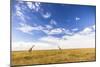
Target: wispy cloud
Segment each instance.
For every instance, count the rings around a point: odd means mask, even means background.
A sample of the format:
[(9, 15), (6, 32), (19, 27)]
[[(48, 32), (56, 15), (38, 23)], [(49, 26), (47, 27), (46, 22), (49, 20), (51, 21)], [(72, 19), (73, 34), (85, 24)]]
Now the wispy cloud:
[(50, 24), (55, 25), (57, 25), (57, 22), (55, 20), (51, 19)]
[(75, 20), (78, 21), (80, 20), (80, 17), (75, 17)]
[(47, 29), (41, 30), (44, 32), (48, 35), (52, 35), (63, 34), (66, 32), (64, 28), (51, 28), (53, 29), (49, 28), (51, 29)]
[[(41, 31), (48, 35), (49, 36), (60, 34), (66, 34), (62, 36), (62, 38), (67, 39), (68, 39), (74, 35), (78, 34), (76, 35), (81, 36), (88, 35), (89, 33), (89, 36), (92, 32), (93, 34), (93, 28), (91, 28), (95, 26), (94, 25), (90, 27), (88, 27), (84, 29), (83, 30), (78, 32), (79, 33), (74, 33), (73, 31), (79, 30), (77, 28), (73, 29), (72, 33), (71, 31), (64, 28), (54, 28), (50, 25), (46, 25), (44, 26), (38, 25), (32, 26), (24, 23), (20, 23), (20, 26), (16, 28), (18, 30), (24, 33), (32, 34), (32, 31), (36, 30)], [(72, 36), (69, 36), (70, 35)]]
[[(47, 41), (55, 43), (57, 45), (59, 45), (63, 48), (61, 49), (68, 48), (89, 48), (93, 47), (91, 48), (95, 47), (95, 32), (92, 32), (88, 30), (87, 32), (86, 31), (84, 32), (84, 30), (88, 29), (86, 27), (85, 29), (81, 31), (77, 33), (75, 33), (75, 34), (71, 36), (65, 35), (61, 38), (52, 37), (50, 36), (41, 38), (42, 42), (43, 40), (46, 41)], [(82, 35), (84, 34), (80, 34), (80, 32), (82, 33), (86, 33), (88, 32), (88, 34)], [(93, 30), (90, 28), (89, 28), (89, 29)], [(87, 44), (88, 44), (88, 45), (87, 46)]]
[(35, 9), (35, 5), (31, 2), (27, 2), (27, 6), (31, 9)]
[(51, 30), (47, 33), (50, 35), (56, 34), (60, 34), (64, 32), (65, 29), (63, 28), (56, 28)]
[(40, 2), (34, 2), (36, 3), (32, 2), (26, 2), (28, 7), (30, 8), (28, 9), (30, 9), (34, 12), (39, 12), (42, 16), (42, 17), (46, 19), (51, 17), (51, 16), (50, 12), (45, 11), (44, 9), (39, 6), (41, 5)]
[(42, 18), (50, 18), (51, 16), (52, 15), (48, 12), (44, 13), (42, 13), (40, 14), (44, 17)]
[(22, 23), (20, 23), (20, 26), (16, 28), (18, 30), (24, 33), (33, 34), (30, 32), (32, 32), (34, 28), (32, 26)]
[(46, 11), (42, 8), (39, 6), (41, 5), (40, 2), (34, 2), (36, 3), (32, 2), (26, 2), (28, 7), (29, 7), (29, 10), (30, 8), (33, 12), (36, 11), (34, 12), (39, 12), (42, 16), (42, 17), (46, 19), (46, 18), (50, 18), (51, 16), (51, 14), (50, 13)]
[(18, 30), (24, 33), (28, 33), (31, 34), (32, 32), (32, 31), (36, 30), (41, 31), (47, 34), (48, 35), (60, 34), (64, 33), (65, 29), (63, 28), (54, 28), (50, 25), (46, 25), (44, 26), (38, 25), (32, 26), (25, 23), (21, 23), (20, 22), (19, 27), (15, 28)]
[(25, 9), (25, 6), (22, 10), (22, 7), (18, 5), (20, 5), (20, 3), (16, 5), (15, 8), (16, 10), (15, 15), (18, 16), (21, 21), (25, 22), (27, 17), (28, 16), (24, 15), (24, 13), (23, 9)]
[(95, 25), (92, 26), (93, 30), (95, 30)]
[(95, 32), (94, 29), (95, 31), (94, 24), (93, 26), (85, 27), (87, 28), (83, 29), (84, 30), (79, 33), (83, 35), (90, 34), (92, 34), (90, 33)]
[(20, 26), (16, 28), (18, 30), (24, 33), (32, 34), (32, 31), (36, 30), (41, 31), (45, 32), (44, 31), (45, 27), (44, 27), (40, 25), (36, 26), (33, 26), (23, 23), (18, 24), (20, 25)]
[(72, 35), (75, 33), (70, 31), (70, 30), (63, 28), (58, 27), (60, 28), (55, 28), (43, 30), (47, 35), (57, 35), (61, 34)]
[[(39, 50), (44, 49), (42, 50), (49, 49), (58, 49), (57, 45), (58, 46), (59, 44), (62, 49), (78, 48), (94, 48), (95, 46), (95, 32), (91, 32), (92, 29), (93, 31), (93, 29), (89, 27), (82, 30), (83, 31), (78, 32), (75, 34), (71, 36), (65, 35), (61, 38), (58, 38), (50, 35), (40, 38), (39, 41), (33, 42), (13, 42), (13, 46), (14, 44), (13, 49), (14, 50), (25, 50), (29, 49), (32, 45), (36, 45), (35, 46), (34, 50)], [(84, 34), (86, 35), (83, 34), (79, 34), (82, 33), (87, 33), (88, 31), (88, 34)], [(91, 27), (93, 27), (92, 25)]]
[(40, 2), (35, 2), (35, 6), (38, 7), (40, 6)]
[(79, 33), (84, 34), (88, 34), (93, 30), (89, 28), (85, 28), (82, 32)]
[(17, 11), (18, 9), (20, 12), (21, 8), (19, 6), (19, 4), (18, 3), (15, 7)]
[(33, 3), (35, 2), (26, 2), (28, 7), (30, 7), (28, 8), (34, 11), (38, 12), (40, 8), (40, 3), (38, 2)]
[(53, 27), (50, 25), (46, 25), (44, 26), (48, 29), (52, 29)]

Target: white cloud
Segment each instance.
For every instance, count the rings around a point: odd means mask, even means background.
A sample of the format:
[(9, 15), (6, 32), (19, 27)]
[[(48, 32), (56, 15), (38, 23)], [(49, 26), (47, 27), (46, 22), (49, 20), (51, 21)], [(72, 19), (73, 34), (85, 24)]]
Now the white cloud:
[(80, 32), (78, 33), (82, 35), (87, 35), (93, 33), (95, 33), (94, 29), (95, 31), (95, 25), (93, 25), (85, 28)]
[(57, 34), (62, 33), (62, 30), (58, 28), (59, 29), (55, 29), (51, 30), (52, 31), (48, 34)]
[(65, 29), (63, 28), (56, 28), (52, 29), (54, 28), (50, 25), (44, 25), (46, 26), (37, 25), (33, 26), (23, 23), (18, 24), (20, 25), (20, 26), (16, 28), (18, 30), (24, 33), (27, 33), (32, 34), (32, 31), (36, 30), (41, 31), (47, 34), (48, 35), (61, 34), (65, 32)]
[(65, 34), (72, 35), (74, 33), (69, 30), (65, 30), (64, 32)]
[(32, 34), (32, 31), (35, 30), (40, 30), (41, 31), (45, 28), (42, 26), (32, 26), (24, 23), (20, 23), (20, 26), (16, 28), (16, 29), (25, 33), (26, 33)]
[(81, 19), (79, 17), (75, 17), (75, 20), (78, 21)]
[(17, 11), (18, 9), (20, 12), (21, 8), (18, 6), (20, 5), (16, 5), (15, 7)]
[(55, 34), (60, 34), (64, 32), (64, 28), (56, 28), (51, 30), (50, 31), (48, 34), (50, 35)]
[(51, 29), (54, 28), (50, 25), (45, 25), (47, 29)]
[(40, 3), (38, 2), (32, 3), (34, 2), (26, 2), (28, 7), (34, 11), (38, 12), (40, 8)]
[(84, 30), (79, 33), (85, 35), (87, 34), (90, 34), (91, 33), (93, 29), (92, 28), (88, 28), (88, 27), (84, 29), (82, 29)]
[[(66, 32), (67, 31), (63, 28), (53, 28), (50, 26), (51, 27), (48, 26), (45, 28), (41, 30), (48, 35), (53, 35), (62, 34)], [(69, 34), (70, 34), (70, 33), (69, 32)]]
[(50, 30), (45, 29), (41, 30), (48, 35), (49, 31)]
[(30, 2), (26, 2), (28, 7), (34, 12), (35, 10), (35, 12), (39, 12), (41, 14), (43, 18), (50, 18), (51, 14), (50, 13), (45, 11), (44, 9), (40, 8), (40, 2), (34, 2), (36, 3)]
[(92, 37), (88, 35), (87, 36), (83, 35), (85, 36), (81, 35), (77, 35), (77, 34), (71, 37), (66, 37), (70, 39), (65, 40), (61, 40), (60, 44), (62, 44), (64, 45), (61, 45), (63, 49), (64, 48), (94, 48), (95, 46), (95, 40), (94, 36)]
[(31, 32), (34, 28), (32, 26), (22, 23), (20, 23), (20, 27), (17, 27), (16, 29), (22, 32), (31, 34)]
[(36, 3), (30, 2), (26, 2), (27, 5), (29, 9), (30, 9), (34, 12), (39, 12), (42, 16), (44, 18), (50, 18), (51, 14), (50, 13), (45, 11), (44, 9), (40, 8), (40, 2), (34, 2)]
[(35, 5), (31, 2), (27, 2), (27, 6), (31, 9), (35, 9)]
[(16, 16), (20, 17), (20, 18), (24, 23), (25, 21), (25, 16), (22, 11), (21, 6), (20, 8), (19, 4), (15, 6), (16, 10)]
[(89, 28), (86, 28), (82, 31), (85, 32), (91, 32), (93, 30)]
[(47, 11), (44, 15), (42, 12), (42, 16), (45, 18), (50, 18), (51, 16), (52, 15), (48, 12)]
[(40, 2), (37, 2), (36, 1), (35, 6), (39, 7), (40, 6)]
[(50, 22), (50, 24), (55, 25), (57, 25), (57, 22), (56, 21), (52, 19)]
[[(54, 49), (58, 49), (58, 46), (59, 44), (62, 49), (69, 49), (74, 48), (72, 49), (77, 48), (95, 48), (95, 32), (88, 31), (88, 32), (92, 32), (90, 33), (85, 35), (81, 34), (80, 33), (80, 32), (77, 33), (72, 36), (65, 35), (61, 38), (54, 37), (49, 35), (50, 36), (46, 36), (39, 39), (39, 41), (33, 42), (13, 42), (12, 45), (12, 49), (15, 50), (27, 50), (33, 45), (34, 45), (36, 46), (32, 49), (35, 50), (45, 50)], [(84, 30), (80, 31), (84, 33), (83, 31), (85, 30), (84, 28)]]
[(36, 30), (45, 32), (46, 33), (45, 29), (46, 28), (40, 25), (36, 26), (38, 25), (34, 26), (32, 26), (25, 23), (21, 23), (19, 24), (20, 26), (15, 29), (18, 30), (24, 33), (32, 34), (32, 31)]
[[(46, 33), (47, 35), (48, 33), (48, 36), (40, 38), (39, 41), (34, 42), (30, 42), (26, 43), (28, 42), (22, 43), (23, 45), (20, 44), (16, 46), (17, 45), (13, 45), (13, 49), (16, 50), (25, 50), (29, 49), (32, 45), (36, 45), (37, 46), (33, 49), (35, 50), (39, 50), (44, 49), (42, 50), (49, 49), (59, 49), (57, 47), (59, 44), (62, 49), (78, 48), (94, 48), (95, 46), (95, 33), (91, 27), (88, 27), (77, 33), (71, 36), (66, 35), (68, 34), (65, 35), (61, 38), (59, 38), (51, 36), (53, 34), (60, 34), (65, 32), (66, 31), (68, 33), (72, 33), (68, 30), (63, 29), (65, 28), (57, 28), (49, 30), (45, 29), (46, 28), (42, 26), (38, 26), (40, 25), (33, 27), (35, 26), (31, 26), (26, 24), (21, 23), (20, 26), (22, 27), (16, 29), (18, 29), (19, 30), (26, 33), (29, 33), (34, 30), (40, 30)], [(27, 46), (24, 46), (25, 45)]]
[[(85, 34), (80, 34), (80, 32), (76, 33), (77, 34), (71, 35), (73, 36), (64, 35), (61, 39), (53, 37), (46, 37), (41, 40), (43, 40), (52, 42), (59, 45), (63, 48), (67, 48), (65, 49), (70, 48), (94, 48), (95, 46), (95, 32), (91, 32), (92, 29), (91, 28), (87, 29), (89, 28), (85, 28), (85, 29), (81, 31), (81, 33), (86, 33), (88, 32), (88, 34), (83, 35)], [(91, 30), (90, 31), (90, 29), (91, 29)]]
[(32, 42), (13, 42), (12, 45), (12, 49), (15, 50), (27, 50), (33, 45), (35, 45), (35, 48), (32, 50), (40, 50), (44, 49), (42, 50), (53, 49), (58, 49), (57, 47), (59, 44), (61, 48), (64, 49), (79, 48), (95, 48), (95, 31), (91, 31), (94, 29), (91, 27), (94, 27), (94, 25), (86, 28), (79, 32), (74, 34), (75, 35), (70, 36), (66, 34), (67, 35), (65, 35), (61, 38), (59, 38), (51, 36), (51, 34), (58, 34), (62, 33), (66, 31), (66, 33), (71, 33), (70, 31), (63, 28), (57, 28), (49, 30), (46, 29), (50, 27), (47, 25), (47, 28), (42, 26), (36, 26), (38, 25), (34, 26), (31, 26), (26, 24), (20, 23), (20, 27), (16, 29), (21, 31), (27, 33), (29, 33), (34, 30), (40, 30), (46, 33), (47, 34), (49, 35), (44, 37), (43, 37), (38, 40), (40, 41)]
[(95, 25), (94, 25), (92, 27), (95, 31)]
[[(88, 31), (88, 32), (92, 32), (85, 35), (80, 34), (80, 32), (79, 32), (72, 36), (65, 35), (61, 38), (49, 37), (42, 38), (42, 40), (52, 42), (56, 44), (56, 45), (60, 45), (62, 49), (76, 48), (94, 48), (95, 46), (95, 32)], [(80, 31), (84, 33), (83, 31), (85, 30)]]
[(20, 11), (16, 11), (16, 15), (22, 17), (23, 17), (23, 13)]

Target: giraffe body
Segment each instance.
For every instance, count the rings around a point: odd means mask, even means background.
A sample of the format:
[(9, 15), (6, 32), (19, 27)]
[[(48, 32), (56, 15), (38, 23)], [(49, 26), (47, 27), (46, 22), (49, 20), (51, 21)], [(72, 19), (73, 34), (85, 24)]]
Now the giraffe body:
[(34, 46), (34, 44), (28, 51), (28, 52), (32, 52), (32, 50)]

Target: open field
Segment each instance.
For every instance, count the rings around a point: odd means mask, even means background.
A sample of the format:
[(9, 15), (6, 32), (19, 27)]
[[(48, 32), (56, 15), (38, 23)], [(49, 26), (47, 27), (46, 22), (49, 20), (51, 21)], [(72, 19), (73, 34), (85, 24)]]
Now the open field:
[(32, 65), (41, 64), (45, 64), (60, 63), (74, 62), (87, 61), (95, 61), (95, 48), (83, 48), (79, 49), (62, 49), (61, 51), (59, 50), (33, 50), (33, 51), (29, 53), (28, 51), (13, 51), (12, 54), (12, 66), (17, 65), (29, 65), (34, 64)]

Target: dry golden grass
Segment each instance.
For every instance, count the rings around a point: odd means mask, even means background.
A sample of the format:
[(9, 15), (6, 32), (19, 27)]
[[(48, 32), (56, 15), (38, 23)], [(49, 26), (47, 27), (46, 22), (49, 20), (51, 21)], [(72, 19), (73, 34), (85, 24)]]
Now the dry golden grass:
[(89, 61), (95, 61), (96, 57), (95, 59), (95, 48), (83, 48), (81, 49), (64, 49), (60, 51), (61, 50), (34, 50), (30, 53), (26, 51), (13, 51), (12, 54), (12, 66), (17, 65), (29, 65), (34, 64), (32, 65), (39, 64), (45, 64), (60, 63), (74, 62)]

